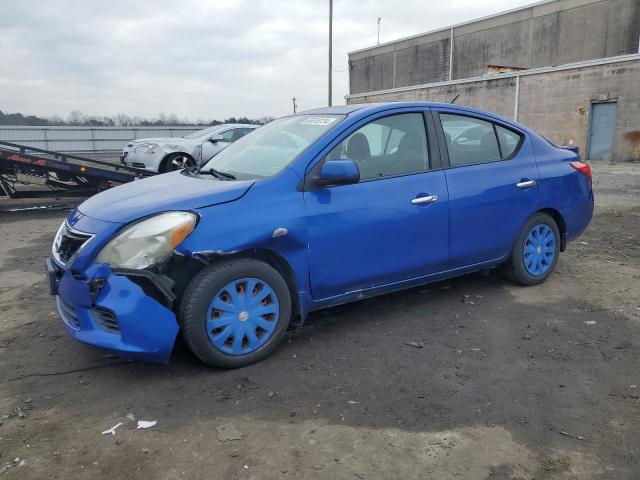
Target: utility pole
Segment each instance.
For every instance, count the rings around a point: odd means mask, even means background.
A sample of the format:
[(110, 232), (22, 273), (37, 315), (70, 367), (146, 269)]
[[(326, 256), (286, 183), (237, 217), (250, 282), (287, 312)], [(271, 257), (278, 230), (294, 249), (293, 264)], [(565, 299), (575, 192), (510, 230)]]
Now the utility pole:
[(378, 17), (377, 22), (378, 31), (377, 36), (377, 43), (379, 46), (380, 42), (380, 31), (381, 17)]
[(292, 98), (293, 106), (293, 113), (296, 114), (297, 112), (296, 98), (294, 97)]
[(329, 0), (329, 47), (328, 70), (328, 106), (332, 106), (332, 31), (333, 9), (333, 0)]

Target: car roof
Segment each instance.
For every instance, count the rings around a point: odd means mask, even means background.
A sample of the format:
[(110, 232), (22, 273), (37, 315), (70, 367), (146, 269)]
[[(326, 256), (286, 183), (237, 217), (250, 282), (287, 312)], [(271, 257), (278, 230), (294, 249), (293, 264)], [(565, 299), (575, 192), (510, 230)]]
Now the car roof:
[(233, 123), (230, 123), (226, 124), (222, 124), (218, 125), (219, 127), (224, 128), (232, 127), (235, 128), (256, 128), (260, 126), (261, 125), (249, 124)]
[(516, 123), (511, 119), (499, 115), (491, 112), (467, 106), (440, 102), (414, 102), (388, 102), (366, 103), (335, 106), (321, 108), (299, 112), (295, 115), (321, 114), (328, 115), (350, 115), (364, 116), (388, 110), (403, 108), (419, 107), (444, 108), (455, 110), (462, 113), (474, 113), (493, 118), (518, 127), (523, 128), (523, 126)]

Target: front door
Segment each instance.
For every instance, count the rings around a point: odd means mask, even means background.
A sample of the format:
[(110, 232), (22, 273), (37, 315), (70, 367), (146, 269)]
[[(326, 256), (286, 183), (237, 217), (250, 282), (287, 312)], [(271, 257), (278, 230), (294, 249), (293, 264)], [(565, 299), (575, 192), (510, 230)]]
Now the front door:
[(326, 187), (304, 193), (309, 236), (311, 289), (314, 299), (321, 300), (406, 280), (446, 269), (449, 258), (449, 225), (448, 196), (445, 176), (442, 170), (432, 171), (425, 125), (425, 117), (422, 112), (412, 112), (377, 118), (345, 134), (346, 138), (328, 153), (324, 160), (351, 159), (359, 165), (362, 180), (356, 184)]
[(205, 163), (212, 157), (222, 150), (231, 143), (232, 143), (235, 130), (231, 129), (221, 133), (217, 133), (210, 138), (217, 139), (215, 143), (209, 139), (204, 142), (202, 146), (202, 162)]
[(610, 161), (612, 157), (617, 113), (617, 102), (592, 103), (592, 107), (589, 136), (588, 160), (605, 160)]

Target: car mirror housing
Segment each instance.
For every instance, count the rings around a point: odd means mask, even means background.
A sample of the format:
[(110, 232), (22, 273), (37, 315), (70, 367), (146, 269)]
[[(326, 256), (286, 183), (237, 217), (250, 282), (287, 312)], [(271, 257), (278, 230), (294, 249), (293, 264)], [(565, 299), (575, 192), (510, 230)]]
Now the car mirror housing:
[(210, 138), (209, 141), (210, 142), (214, 144), (225, 141), (224, 140), (223, 137), (219, 135), (217, 135)]
[(315, 183), (325, 186), (334, 185), (342, 185), (358, 183), (360, 179), (360, 172), (356, 163), (351, 160), (331, 160), (324, 163), (321, 168)]

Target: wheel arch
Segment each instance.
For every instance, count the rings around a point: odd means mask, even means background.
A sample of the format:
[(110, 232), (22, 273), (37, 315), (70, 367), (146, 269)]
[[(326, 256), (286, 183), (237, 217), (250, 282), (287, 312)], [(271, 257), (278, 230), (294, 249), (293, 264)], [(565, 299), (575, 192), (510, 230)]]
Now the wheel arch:
[(560, 234), (560, 251), (563, 252), (566, 250), (567, 242), (567, 231), (566, 224), (565, 220), (560, 212), (553, 208), (547, 207), (541, 209), (534, 213), (545, 213), (552, 217), (556, 223), (558, 227)]
[[(292, 305), (292, 325), (300, 325), (305, 317), (302, 306), (302, 302), (300, 290), (294, 270), (286, 259), (279, 253), (270, 249), (261, 247), (257, 247), (231, 253), (205, 252), (194, 253), (192, 256), (185, 259), (189, 264), (185, 270), (189, 272), (188, 277), (192, 278), (201, 270), (207, 266), (220, 261), (236, 258), (251, 258), (266, 263), (278, 271), (285, 281), (290, 293)], [(182, 291), (177, 294), (181, 296)]]

